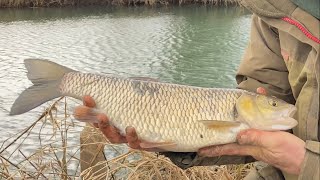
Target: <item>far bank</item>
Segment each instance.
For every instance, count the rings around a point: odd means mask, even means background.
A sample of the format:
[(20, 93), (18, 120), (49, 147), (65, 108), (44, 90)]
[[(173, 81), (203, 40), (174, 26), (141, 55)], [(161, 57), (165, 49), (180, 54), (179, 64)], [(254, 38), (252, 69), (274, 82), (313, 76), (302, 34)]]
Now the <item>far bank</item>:
[(78, 6), (101, 5), (124, 6), (160, 6), (179, 5), (196, 4), (216, 6), (228, 6), (237, 5), (237, 0), (0, 0), (0, 7), (4, 8), (23, 7), (57, 7), (74, 6)]

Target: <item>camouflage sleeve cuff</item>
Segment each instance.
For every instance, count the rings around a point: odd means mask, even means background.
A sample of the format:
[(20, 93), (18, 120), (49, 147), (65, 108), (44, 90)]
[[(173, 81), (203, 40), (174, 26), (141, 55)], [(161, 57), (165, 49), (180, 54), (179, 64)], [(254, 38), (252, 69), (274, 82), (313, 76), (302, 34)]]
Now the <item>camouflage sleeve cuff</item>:
[(306, 146), (305, 146), (307, 150), (308, 150), (319, 155), (320, 153), (320, 142), (312, 141), (308, 141), (307, 139), (306, 144)]
[(320, 169), (319, 171), (320, 163), (320, 142), (312, 141), (306, 141), (306, 153), (304, 161), (301, 168), (301, 172), (299, 176), (299, 180), (309, 179), (312, 180), (319, 180), (320, 178)]

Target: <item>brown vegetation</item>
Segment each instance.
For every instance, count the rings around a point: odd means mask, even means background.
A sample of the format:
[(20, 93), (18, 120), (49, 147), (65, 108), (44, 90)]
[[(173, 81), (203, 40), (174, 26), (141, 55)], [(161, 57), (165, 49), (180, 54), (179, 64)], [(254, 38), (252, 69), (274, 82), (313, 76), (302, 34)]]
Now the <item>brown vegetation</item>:
[(132, 6), (139, 5), (146, 5), (150, 6), (159, 5), (177, 5), (190, 4), (194, 4), (199, 3), (197, 4), (218, 5), (235, 5), (237, 4), (237, 0), (0, 0), (0, 7), (55, 7), (70, 6), (74, 6), (101, 5), (127, 5), (125, 6), (132, 5)]

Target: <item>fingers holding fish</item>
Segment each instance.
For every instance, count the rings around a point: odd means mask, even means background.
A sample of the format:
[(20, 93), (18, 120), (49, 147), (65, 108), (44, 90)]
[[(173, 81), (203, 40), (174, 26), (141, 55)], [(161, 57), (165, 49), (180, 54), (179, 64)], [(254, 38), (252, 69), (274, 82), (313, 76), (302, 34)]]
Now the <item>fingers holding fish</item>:
[(130, 126), (126, 128), (126, 139), (128, 143), (128, 146), (133, 149), (138, 149), (148, 151), (158, 152), (162, 152), (164, 150), (157, 148), (143, 148), (141, 147), (141, 143), (145, 143), (149, 144), (149, 142), (143, 141), (139, 139), (135, 129), (135, 128)]
[[(104, 114), (95, 109), (96, 104), (94, 100), (91, 96), (87, 95), (83, 97), (83, 104), (85, 105), (78, 106), (75, 108), (74, 113), (74, 117), (78, 120), (85, 122), (93, 123), (94, 126), (100, 129), (102, 133), (106, 136), (108, 140), (112, 143), (118, 144), (119, 143), (125, 143), (127, 142), (126, 137), (121, 135), (118, 129), (111, 125), (110, 125), (108, 117)], [(131, 136), (129, 135), (130, 138), (132, 139), (132, 134)], [(136, 144), (134, 143), (129, 143), (134, 145)]]
[(96, 106), (94, 99), (90, 96), (89, 95), (85, 95), (83, 98), (83, 104), (88, 107), (92, 107), (92, 108)]
[(102, 114), (99, 114), (97, 117), (99, 121), (98, 125), (100, 130), (107, 138), (111, 143), (116, 144), (123, 143), (127, 143), (126, 137), (121, 135), (118, 129), (111, 125), (110, 126), (109, 120), (106, 115)]
[(258, 87), (256, 91), (258, 94), (267, 95), (266, 89), (262, 87)]
[(74, 109), (73, 114), (74, 118), (80, 121), (89, 123), (93, 125), (94, 127), (99, 128), (98, 124), (99, 120), (97, 118), (97, 114), (92, 108), (85, 106), (78, 106)]
[(98, 111), (93, 108), (87, 106), (81, 105), (75, 108), (73, 112), (73, 115), (75, 118), (76, 119), (83, 122), (94, 123), (99, 123), (98, 114), (99, 114)]
[(274, 166), (282, 170), (291, 174), (299, 174), (306, 150), (305, 149), (305, 142), (297, 137), (287, 132), (279, 131), (270, 132), (254, 129), (250, 129), (239, 132), (237, 136), (237, 143), (225, 144), (226, 145), (211, 146), (202, 148), (198, 151), (199, 155), (203, 156), (212, 157), (226, 155), (239, 155), (244, 156), (249, 155), (253, 157), (258, 160), (265, 162)]
[(114, 126), (110, 125), (108, 117), (104, 114), (99, 112), (95, 107), (96, 106), (95, 102), (92, 97), (88, 96), (84, 96), (83, 99), (83, 103), (84, 105), (77, 106), (74, 110), (74, 117), (78, 120), (84, 122), (92, 123), (95, 127), (99, 128), (101, 131), (108, 139), (111, 143), (125, 143), (127, 142), (125, 137), (121, 135), (120, 136), (119, 130), (114, 127)]
[(128, 146), (133, 149), (141, 149), (140, 144), (140, 139), (139, 141), (138, 136), (134, 128), (132, 127), (127, 127), (126, 130), (126, 139), (128, 143)]
[[(270, 135), (268, 131), (264, 131), (253, 129), (247, 129), (249, 130), (244, 130), (238, 133), (237, 138), (237, 142), (241, 145), (252, 145), (264, 147), (265, 146), (266, 140), (263, 140), (260, 138), (270, 136), (273, 134), (271, 133)], [(270, 143), (272, 143), (271, 141)]]
[[(95, 102), (91, 96), (87, 95), (85, 96), (84, 96), (82, 100), (84, 105), (88, 107), (92, 107), (92, 108), (96, 106)], [(99, 128), (98, 123), (92, 123), (93, 126), (97, 128)]]

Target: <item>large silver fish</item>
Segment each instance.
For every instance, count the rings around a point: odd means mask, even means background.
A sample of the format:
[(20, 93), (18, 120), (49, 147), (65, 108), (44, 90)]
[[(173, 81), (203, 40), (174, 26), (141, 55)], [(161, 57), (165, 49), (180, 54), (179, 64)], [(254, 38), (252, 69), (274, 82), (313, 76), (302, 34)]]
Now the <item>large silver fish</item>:
[(34, 59), (26, 59), (25, 64), (28, 71), (27, 76), (34, 85), (25, 90), (16, 100), (11, 109), (10, 115), (17, 115), (28, 111), (52, 99), (62, 96), (69, 96), (81, 100), (84, 95), (91, 95), (95, 101), (97, 109), (108, 116), (112, 125), (118, 128), (124, 135), (126, 126), (134, 126), (140, 139), (150, 142), (141, 144), (146, 148), (156, 147), (167, 151), (186, 152), (197, 151), (200, 147), (235, 142), (237, 133), (241, 130), (252, 128), (267, 130), (287, 130), (297, 125), (297, 121), (291, 118), (296, 109), (294, 106), (276, 98), (252, 93), (244, 90), (234, 89), (203, 88), (183, 85), (164, 83), (154, 81), (129, 78), (123, 78), (79, 72), (46, 60)]

